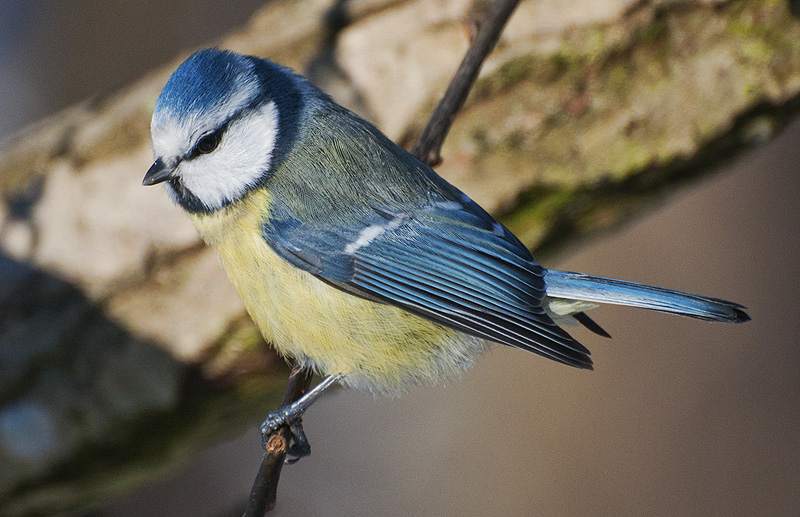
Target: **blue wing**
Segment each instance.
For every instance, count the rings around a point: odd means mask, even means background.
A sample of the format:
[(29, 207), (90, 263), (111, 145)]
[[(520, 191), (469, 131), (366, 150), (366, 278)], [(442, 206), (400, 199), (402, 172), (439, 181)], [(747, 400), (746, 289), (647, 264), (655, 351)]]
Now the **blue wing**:
[(276, 253), (297, 267), (340, 289), (376, 301), (393, 305), (440, 324), (484, 339), (527, 350), (560, 362), (582, 368), (592, 368), (589, 351), (556, 325), (544, 311), (541, 303), (544, 293), (543, 269), (537, 264), (530, 253), (512, 234), (464, 195), (460, 201), (439, 200), (407, 213), (398, 208), (375, 207), (362, 213), (346, 226), (304, 224), (288, 215), (274, 214), (263, 228), (264, 237)]

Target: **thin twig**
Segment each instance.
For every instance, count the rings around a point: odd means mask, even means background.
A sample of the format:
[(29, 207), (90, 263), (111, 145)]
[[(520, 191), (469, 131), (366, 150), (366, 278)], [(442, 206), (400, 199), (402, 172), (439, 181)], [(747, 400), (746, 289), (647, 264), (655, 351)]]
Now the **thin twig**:
[[(506, 22), (520, 0), (495, 0), (485, 12), (485, 18), (480, 25), (460, 66), (443, 97), (437, 106), (425, 129), (416, 142), (411, 152), (418, 158), (432, 166), (441, 162), (440, 149), (457, 113), (462, 107), (486, 57), (495, 46)], [(288, 426), (283, 426), (279, 430), (267, 437), (264, 444), (265, 454), (251, 491), (247, 507), (244, 514), (245, 517), (260, 517), (275, 508), (278, 483), (289, 445), (291, 434)], [(293, 368), (281, 406), (287, 406), (302, 397), (310, 388), (311, 374), (298, 368)]]
[(520, 0), (495, 0), (486, 10), (485, 19), (481, 24), (459, 68), (450, 83), (444, 95), (436, 107), (430, 120), (410, 152), (429, 165), (434, 166), (441, 162), (440, 150), (458, 111), (463, 107), (469, 92), (477, 77), (483, 62), (489, 53), (493, 50), (506, 23)]
[[(261, 465), (253, 484), (243, 517), (260, 517), (275, 508), (277, 495), (277, 488), (282, 468), (284, 464), (292, 435), (288, 426), (284, 425), (264, 440), (263, 446), (265, 450)], [(309, 390), (313, 374), (308, 371), (295, 366), (290, 374), (287, 387), (279, 407), (285, 407), (300, 399)]]

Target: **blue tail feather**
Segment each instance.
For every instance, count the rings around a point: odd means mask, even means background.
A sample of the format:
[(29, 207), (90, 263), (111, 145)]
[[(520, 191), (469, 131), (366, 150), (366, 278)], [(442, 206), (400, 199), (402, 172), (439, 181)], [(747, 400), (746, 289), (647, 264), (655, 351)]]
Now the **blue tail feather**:
[(546, 295), (555, 298), (622, 305), (643, 308), (663, 312), (677, 314), (704, 320), (734, 323), (750, 321), (749, 315), (744, 311), (745, 307), (735, 303), (715, 298), (669, 289), (613, 279), (593, 276), (578, 273), (554, 270), (545, 270)]

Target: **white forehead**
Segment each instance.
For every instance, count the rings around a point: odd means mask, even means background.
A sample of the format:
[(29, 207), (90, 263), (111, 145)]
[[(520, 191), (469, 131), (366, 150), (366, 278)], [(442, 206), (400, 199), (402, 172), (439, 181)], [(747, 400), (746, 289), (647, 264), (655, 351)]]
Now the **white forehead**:
[(192, 148), (201, 135), (218, 127), (241, 109), (250, 104), (259, 93), (259, 85), (254, 74), (240, 74), (234, 79), (232, 87), (222, 93), (212, 102), (201, 106), (188, 98), (189, 109), (179, 110), (169, 105), (160, 105), (154, 113), (151, 123), (151, 136), (155, 157), (162, 157), (165, 161), (182, 156)]

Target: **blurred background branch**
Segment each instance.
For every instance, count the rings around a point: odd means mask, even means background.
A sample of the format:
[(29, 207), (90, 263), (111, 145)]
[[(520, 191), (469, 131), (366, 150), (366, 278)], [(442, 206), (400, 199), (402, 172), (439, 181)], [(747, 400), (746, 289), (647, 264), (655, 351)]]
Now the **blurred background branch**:
[[(86, 508), (173, 468), (196, 450), (253, 426), (278, 402), (288, 369), (261, 341), (212, 253), (201, 245), (186, 218), (161, 194), (138, 186), (151, 159), (148, 131), (151, 107), (171, 70), (194, 49), (185, 49), (175, 59), (124, 88), (67, 109), (13, 135), (0, 151), (0, 506), (10, 516)], [(800, 26), (787, 1), (576, 1), (549, 12), (545, 2), (523, 1), (487, 62), (442, 151), (440, 173), (494, 213), (530, 246), (546, 253), (628, 219), (672, 189), (769, 140), (798, 112), (800, 87)], [(410, 146), (470, 43), (464, 26), (475, 6), (469, 1), (341, 0), (270, 1), (241, 28), (210, 44), (267, 57), (300, 70), (340, 101), (370, 119), (395, 140)]]

